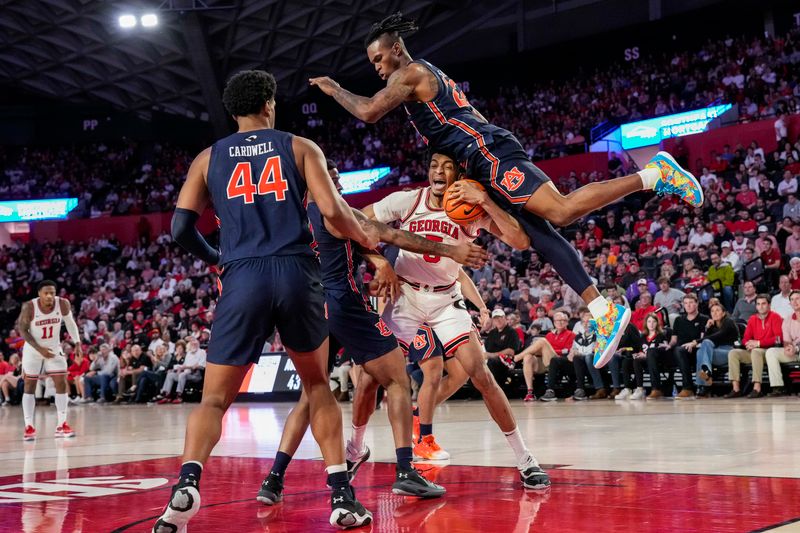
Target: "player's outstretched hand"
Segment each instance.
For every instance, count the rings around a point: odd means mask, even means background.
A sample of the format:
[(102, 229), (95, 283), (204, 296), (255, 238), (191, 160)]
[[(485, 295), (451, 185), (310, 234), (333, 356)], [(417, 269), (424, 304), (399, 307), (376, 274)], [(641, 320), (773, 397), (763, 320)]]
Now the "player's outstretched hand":
[(488, 259), (488, 252), (479, 246), (472, 243), (461, 243), (453, 246), (455, 250), (452, 256), (452, 259), (459, 263), (472, 268), (482, 268)]
[(400, 295), (400, 283), (397, 275), (389, 262), (386, 261), (379, 264), (376, 268), (374, 280), (370, 285), (370, 288), (375, 290), (376, 297), (383, 297), (384, 302), (390, 302), (394, 303)]
[(320, 88), (326, 95), (332, 95), (336, 90), (340, 88), (340, 85), (329, 77), (326, 76), (322, 77), (317, 77), (308, 79), (311, 86), (316, 86)]
[(472, 180), (459, 180), (452, 184), (448, 190), (448, 197), (454, 201), (461, 201), (471, 205), (483, 205), (488, 199), (488, 195), (485, 190), (480, 188), (473, 183)]

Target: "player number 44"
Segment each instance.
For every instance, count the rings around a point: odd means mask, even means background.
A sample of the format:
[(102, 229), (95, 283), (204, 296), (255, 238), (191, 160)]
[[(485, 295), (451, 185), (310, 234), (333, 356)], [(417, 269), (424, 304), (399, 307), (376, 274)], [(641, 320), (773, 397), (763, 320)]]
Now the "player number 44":
[(227, 199), (243, 197), (245, 204), (253, 204), (256, 195), (274, 194), (275, 201), (285, 201), (288, 184), (282, 177), (281, 162), (280, 155), (268, 158), (258, 180), (257, 184), (253, 183), (251, 162), (239, 162), (233, 170), (227, 186)]

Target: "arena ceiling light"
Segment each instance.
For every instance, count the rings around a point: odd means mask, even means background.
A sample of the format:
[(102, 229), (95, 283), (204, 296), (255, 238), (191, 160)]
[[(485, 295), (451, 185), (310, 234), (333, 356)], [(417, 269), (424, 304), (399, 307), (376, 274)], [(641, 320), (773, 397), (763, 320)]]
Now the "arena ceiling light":
[(137, 24), (137, 17), (131, 14), (124, 14), (119, 16), (118, 21), (120, 27), (127, 29), (135, 27)]
[(154, 27), (158, 25), (158, 18), (156, 14), (152, 13), (145, 13), (140, 18), (140, 22), (143, 27)]

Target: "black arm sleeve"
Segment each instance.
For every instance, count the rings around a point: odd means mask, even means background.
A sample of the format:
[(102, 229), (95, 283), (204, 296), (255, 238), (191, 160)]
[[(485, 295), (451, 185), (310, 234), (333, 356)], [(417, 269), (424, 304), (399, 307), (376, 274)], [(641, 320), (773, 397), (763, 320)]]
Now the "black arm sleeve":
[(216, 265), (220, 259), (220, 255), (218, 251), (209, 245), (209, 244), (196, 228), (195, 225), (200, 215), (194, 211), (181, 208), (176, 208), (171, 223), (171, 233), (174, 240), (185, 250), (211, 265)]

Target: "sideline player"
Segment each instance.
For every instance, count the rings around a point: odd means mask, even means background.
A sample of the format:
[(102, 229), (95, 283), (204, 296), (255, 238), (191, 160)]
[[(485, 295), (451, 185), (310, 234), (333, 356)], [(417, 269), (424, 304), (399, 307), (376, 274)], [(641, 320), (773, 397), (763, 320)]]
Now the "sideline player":
[[(238, 132), (216, 142), (195, 157), (179, 196), (172, 224), (172, 236), (178, 244), (207, 263), (222, 265), (221, 290), (209, 346), (202, 401), (189, 417), (180, 474), (169, 501), (153, 529), (155, 533), (180, 532), (200, 508), (199, 483), (203, 465), (220, 437), (222, 417), (234, 399), (251, 364), (259, 358), (265, 341), (276, 328), (299, 374), (309, 401), (312, 432), (321, 449), (332, 490), (330, 524), (344, 529), (372, 523), (372, 514), (357, 501), (349, 483), (344, 455), (341, 411), (330, 390), (325, 370), (328, 357), (328, 332), (319, 264), (311, 247), (313, 241), (304, 204), (306, 192), (313, 194), (319, 209), (333, 228), (370, 250), (377, 242), (377, 237), (368, 235), (335, 189), (326, 170), (324, 155), (314, 142), (275, 129), (275, 77), (264, 71), (241, 71), (230, 78), (223, 92), (223, 103), (238, 125)], [(220, 251), (213, 249), (195, 227), (197, 219), (211, 201), (220, 223)]]
[[(546, 488), (551, 482), (523, 441), (507, 398), (495, 381), (486, 364), (479, 340), (464, 302), (458, 277), (462, 267), (448, 258), (415, 254), (400, 249), (394, 268), (402, 282), (400, 297), (394, 302), (389, 302), (383, 312), (382, 317), (406, 351), (421, 325), (426, 322), (441, 340), (445, 354), (453, 354), (480, 393), (492, 417), (504, 434), (514, 452), (523, 485), (529, 488)], [(473, 186), (469, 189), (477, 195), (472, 203), (481, 205), (486, 212), (482, 218), (462, 228), (449, 220), (442, 207), (443, 194), (459, 176), (459, 168), (454, 157), (434, 150), (429, 161), (429, 186), (415, 191), (398, 191), (363, 209), (367, 216), (384, 223), (401, 220), (401, 228), (423, 234), (428, 238), (447, 243), (473, 241), (479, 228), (485, 229), (516, 249), (526, 249), (531, 243), (517, 220), (491, 200), (486, 193)]]
[[(396, 452), (396, 478), (391, 490), (396, 494), (428, 498), (443, 496), (445, 489), (423, 478), (411, 465), (412, 455), (411, 440), (412, 418), (408, 376), (405, 369), (405, 358), (393, 334), (364, 298), (356, 284), (353, 273), (354, 264), (352, 242), (327, 223), (315, 203), (313, 197), (309, 197), (308, 211), (321, 265), (331, 340), (344, 347), (347, 354), (377, 383), (386, 389), (390, 424), (393, 430)], [(308, 401), (304, 391), (300, 400), (287, 418), (276, 458), (256, 498), (269, 506), (282, 500), (284, 474), (308, 427)], [(470, 243), (462, 242), (455, 246), (438, 242), (367, 219), (359, 212), (364, 224), (375, 225), (382, 241), (418, 253), (447, 256), (456, 261), (476, 265), (485, 261), (485, 251)], [(351, 457), (361, 455), (366, 425), (374, 409), (374, 398), (371, 406), (355, 400), (353, 407), (353, 438), (347, 445), (348, 470), (352, 479), (360, 463), (351, 463)], [(370, 253), (364, 255), (376, 265), (376, 279), (379, 285), (388, 286), (390, 299), (394, 297), (397, 278), (389, 262), (380, 254)], [(338, 169), (329, 160), (328, 169), (335, 186), (340, 190)]]
[(551, 224), (565, 226), (593, 211), (640, 190), (653, 190), (658, 194), (677, 194), (695, 208), (703, 204), (703, 191), (695, 177), (680, 167), (669, 154), (660, 151), (640, 172), (616, 179), (588, 184), (565, 196), (560, 193), (545, 174), (531, 162), (520, 143), (511, 132), (489, 123), (469, 102), (458, 86), (439, 69), (422, 59), (412, 60), (401, 36), (418, 30), (416, 24), (396, 13), (373, 25), (365, 41), (368, 59), (387, 86), (370, 98), (353, 94), (328, 77), (310, 78), (310, 83), (329, 95), (356, 117), (367, 122), (375, 122), (398, 106), (403, 105), (417, 131), (432, 149), (450, 152), (465, 166), (468, 176), (482, 183), (496, 201), (517, 217), (536, 248), (570, 286), (580, 295), (591, 311), (598, 333), (594, 364), (600, 368), (610, 360), (630, 318), (631, 310), (604, 299), (585, 271), (576, 252)]
[(55, 438), (70, 438), (76, 435), (66, 421), (68, 404), (68, 387), (66, 379), (68, 362), (61, 351), (61, 327), (62, 321), (75, 345), (75, 354), (82, 354), (82, 349), (78, 327), (71, 312), (70, 301), (56, 296), (56, 283), (45, 279), (37, 287), (38, 297), (24, 303), (18, 319), (18, 329), (25, 342), (22, 353), (22, 367), (24, 379), (24, 389), (22, 403), (25, 425), (23, 439), (29, 441), (37, 438), (34, 423), (35, 399), (34, 395), (39, 378), (52, 377), (55, 387), (55, 403), (57, 411), (57, 426), (55, 432)]

